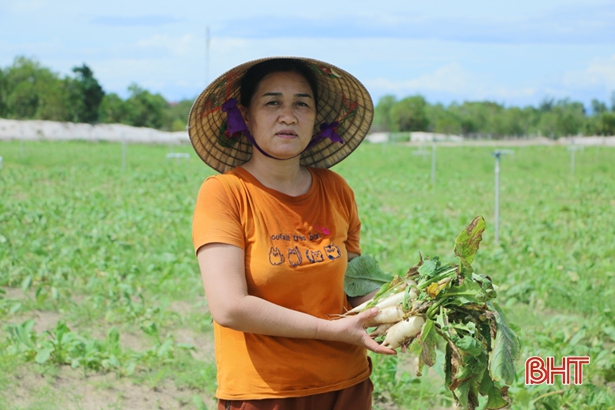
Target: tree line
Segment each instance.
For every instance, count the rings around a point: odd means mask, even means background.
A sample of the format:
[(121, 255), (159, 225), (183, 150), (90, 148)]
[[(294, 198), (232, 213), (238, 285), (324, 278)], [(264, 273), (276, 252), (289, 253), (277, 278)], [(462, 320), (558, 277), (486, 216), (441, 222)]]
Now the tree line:
[[(184, 130), (193, 100), (185, 99), (176, 103), (170, 103), (161, 94), (154, 94), (134, 83), (128, 87), (129, 96), (124, 100), (115, 93), (106, 93), (95, 77), (91, 69), (85, 64), (72, 68), (72, 75), (63, 77), (40, 64), (37, 60), (20, 56), (15, 58), (12, 65), (0, 70), (0, 117), (12, 119), (31, 119), (91, 123), (117, 123), (170, 131)], [(393, 95), (383, 96), (376, 105), (372, 131), (389, 131), (393, 132), (424, 131), (473, 137), (485, 137), (526, 136), (539, 135), (551, 138), (572, 135), (615, 135), (615, 92), (613, 92), (609, 106), (604, 102), (592, 99), (589, 113), (582, 103), (564, 99), (545, 98), (539, 106), (509, 107), (491, 101), (452, 103), (448, 105), (428, 103), (422, 95), (409, 96), (399, 100)]]
[(546, 97), (538, 107), (508, 107), (491, 101), (454, 103), (447, 106), (440, 104), (429, 104), (422, 95), (411, 96), (398, 100), (392, 95), (383, 96), (376, 105), (372, 130), (397, 132), (412, 131), (424, 131), (473, 137), (486, 137), (499, 138), (511, 136), (542, 136), (550, 138), (578, 135), (615, 135), (615, 92), (612, 93), (610, 110), (606, 103), (593, 99), (591, 103), (591, 113), (588, 112), (582, 103), (564, 99), (557, 100)]
[(20, 56), (15, 58), (12, 65), (0, 70), (0, 118), (15, 119), (32, 119), (95, 124), (100, 123), (119, 123), (139, 127), (147, 127), (170, 131), (180, 131), (185, 129), (192, 100), (183, 100), (177, 103), (170, 103), (161, 94), (154, 94), (134, 83), (128, 87), (129, 98), (123, 99), (115, 93), (106, 93), (95, 77), (91, 69), (85, 64), (72, 68), (72, 75), (62, 77), (40, 64), (37, 60)]

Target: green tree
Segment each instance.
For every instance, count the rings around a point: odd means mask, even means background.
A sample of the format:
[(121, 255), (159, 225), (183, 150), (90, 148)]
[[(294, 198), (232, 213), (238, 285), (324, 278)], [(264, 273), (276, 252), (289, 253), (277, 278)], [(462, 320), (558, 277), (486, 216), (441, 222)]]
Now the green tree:
[(417, 95), (415, 96), (407, 97), (394, 104), (390, 111), (390, 115), (392, 131), (426, 131), (429, 125), (429, 122), (426, 111), (427, 103), (423, 96)]
[(58, 79), (51, 82), (39, 83), (38, 90), (38, 95), (39, 99), (38, 106), (35, 118), (43, 120), (58, 121), (74, 121), (72, 110), (71, 93), (71, 85), (72, 81), (69, 77), (62, 80)]
[(462, 129), (462, 133), (467, 136), (468, 135), (488, 134), (488, 120), (489, 114), (482, 102), (464, 102), (461, 104), (450, 104), (449, 109), (461, 120)]
[(135, 82), (129, 86), (130, 96), (125, 102), (128, 124), (139, 127), (148, 127), (160, 129), (167, 123), (167, 114), (168, 102), (159, 94), (152, 94), (148, 91), (140, 87)]
[(4, 99), (5, 103), (4, 114), (7, 118), (24, 119), (45, 119), (61, 121), (67, 121), (68, 109), (67, 90), (65, 81), (61, 80), (57, 74), (41, 66), (38, 61), (21, 56), (15, 58), (14, 63), (4, 71)]
[(71, 70), (75, 73), (75, 79), (69, 82), (71, 103), (73, 110), (73, 119), (75, 122), (96, 123), (99, 117), (99, 108), (105, 94), (103, 89), (93, 75), (92, 70), (84, 64), (80, 67), (75, 67)]
[(99, 119), (101, 123), (121, 123), (128, 124), (129, 122), (125, 106), (125, 102), (115, 93), (111, 93), (109, 94), (105, 94), (99, 107)]
[(185, 99), (177, 103), (168, 104), (167, 113), (165, 116), (167, 119), (167, 124), (163, 127), (171, 131), (185, 131), (188, 120), (189, 113), (191, 109), (193, 104), (193, 100)]
[(378, 103), (375, 108), (374, 113), (374, 117), (372, 125), (372, 130), (377, 131), (392, 131), (391, 112), (391, 108), (395, 105), (397, 101), (395, 96), (391, 95), (385, 95), (379, 99)]
[(596, 117), (595, 134), (600, 135), (611, 136), (615, 136), (615, 112), (604, 112)]
[(461, 135), (463, 127), (461, 120), (453, 111), (447, 109), (441, 104), (437, 104), (433, 105), (427, 105), (426, 111), (429, 124), (429, 131), (446, 134)]
[(592, 112), (594, 115), (598, 115), (608, 110), (606, 104), (593, 98), (591, 102)]
[(585, 109), (582, 103), (570, 101), (569, 99), (563, 99), (549, 105), (546, 109), (541, 105), (542, 114), (539, 122), (537, 126), (538, 130), (544, 135), (550, 138), (554, 138), (563, 136), (576, 135), (583, 131), (586, 123), (586, 118)]
[(18, 83), (12, 87), (7, 94), (8, 117), (18, 119), (27, 119), (34, 118), (38, 108), (39, 98), (36, 88), (33, 81), (26, 80)]
[(7, 110), (7, 105), (8, 85), (6, 77), (6, 73), (0, 67), (0, 118), (6, 118), (8, 113)]

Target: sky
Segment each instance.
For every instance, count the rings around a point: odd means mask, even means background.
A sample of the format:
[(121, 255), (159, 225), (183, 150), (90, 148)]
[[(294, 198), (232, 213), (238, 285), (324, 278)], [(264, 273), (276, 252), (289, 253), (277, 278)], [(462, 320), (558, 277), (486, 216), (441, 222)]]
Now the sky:
[(375, 104), (386, 94), (400, 98), (420, 94), (431, 104), (489, 100), (508, 106), (538, 105), (542, 100), (571, 98), (588, 106), (593, 98), (610, 104), (615, 87), (615, 0), (539, 0), (491, 1), (333, 0), (312, 0), (308, 2), (269, 0), (200, 1), (194, 0), (106, 0), (102, 2), (70, 0), (0, 0), (0, 69), (10, 67), (18, 55), (32, 58), (61, 76), (70, 75), (73, 67), (87, 64), (107, 93), (116, 93), (125, 98), (130, 84), (134, 83), (171, 101), (195, 98), (207, 84), (235, 65), (257, 58), (272, 56), (304, 56), (326, 61), (355, 75), (368, 89)]

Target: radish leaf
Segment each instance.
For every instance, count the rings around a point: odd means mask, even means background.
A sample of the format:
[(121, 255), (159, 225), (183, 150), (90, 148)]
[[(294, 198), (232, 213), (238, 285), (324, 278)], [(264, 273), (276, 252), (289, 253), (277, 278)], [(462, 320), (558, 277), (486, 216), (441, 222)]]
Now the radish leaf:
[(454, 249), (454, 253), (461, 258), (465, 259), (468, 263), (472, 263), (475, 255), (479, 248), (479, 245), (482, 239), (482, 234), (486, 227), (484, 219), (482, 216), (477, 216), (458, 236), (456, 239)]
[(520, 350), (520, 340), (513, 330), (509, 326), (502, 310), (495, 304), (489, 304), (491, 309), (495, 312), (495, 321), (497, 325), (497, 331), (490, 363), (490, 372), (493, 379), (497, 381), (502, 380), (509, 386), (515, 381), (516, 377), (514, 366), (514, 360), (518, 358)]
[(380, 289), (383, 284), (387, 284), (391, 281), (391, 277), (385, 273), (380, 269), (376, 260), (368, 255), (362, 255), (352, 259), (348, 264), (345, 274), (345, 292), (349, 297), (364, 296), (375, 290)]

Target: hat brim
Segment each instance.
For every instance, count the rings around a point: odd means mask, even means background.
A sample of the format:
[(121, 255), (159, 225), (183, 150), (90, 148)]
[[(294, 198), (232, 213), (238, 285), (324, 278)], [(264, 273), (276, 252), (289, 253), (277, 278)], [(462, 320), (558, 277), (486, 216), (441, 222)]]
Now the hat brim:
[(322, 139), (302, 153), (300, 161), (302, 165), (323, 168), (328, 168), (340, 162), (354, 151), (367, 135), (373, 119), (373, 103), (369, 94), (361, 82), (346, 71), (327, 63), (314, 59), (298, 57), (271, 57), (250, 61), (235, 67), (215, 79), (196, 99), (189, 114), (188, 130), (191, 142), (197, 154), (209, 166), (222, 173), (241, 165), (250, 159), (252, 152), (252, 144), (243, 136), (231, 136), (226, 133), (227, 114), (222, 111), (222, 105), (230, 98), (240, 99), (240, 84), (243, 76), (249, 68), (261, 62), (273, 59), (284, 58), (300, 60), (315, 72), (319, 96), (313, 136), (318, 133), (320, 124), (339, 122), (335, 130), (345, 143), (333, 142), (328, 139)]

